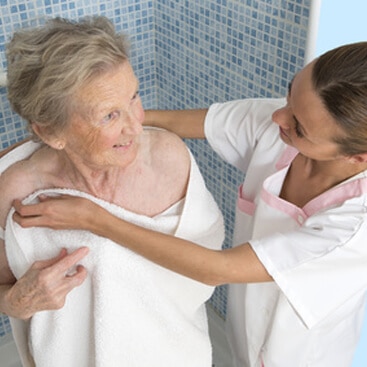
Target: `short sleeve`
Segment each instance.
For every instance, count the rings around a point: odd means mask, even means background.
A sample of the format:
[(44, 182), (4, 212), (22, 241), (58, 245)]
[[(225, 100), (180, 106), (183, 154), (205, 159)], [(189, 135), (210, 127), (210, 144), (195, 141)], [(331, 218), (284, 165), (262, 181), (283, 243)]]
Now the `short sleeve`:
[(344, 211), (347, 215), (340, 215), (340, 208), (335, 208), (310, 217), (299, 229), (286, 233), (277, 232), (270, 236), (256, 240), (251, 240), (251, 245), (259, 258), (305, 324), (310, 328), (325, 318), (355, 296), (365, 292), (367, 285), (367, 248), (366, 244), (367, 232), (367, 218), (362, 205), (345, 204)]
[[(271, 125), (275, 125), (272, 121), (272, 115), (275, 110), (285, 105), (285, 99), (244, 99), (218, 104), (213, 104), (209, 109), (205, 121), (205, 135), (210, 145), (219, 155), (223, 159), (245, 173), (254, 151), (258, 142)], [(278, 138), (279, 134), (275, 133), (273, 138)]]

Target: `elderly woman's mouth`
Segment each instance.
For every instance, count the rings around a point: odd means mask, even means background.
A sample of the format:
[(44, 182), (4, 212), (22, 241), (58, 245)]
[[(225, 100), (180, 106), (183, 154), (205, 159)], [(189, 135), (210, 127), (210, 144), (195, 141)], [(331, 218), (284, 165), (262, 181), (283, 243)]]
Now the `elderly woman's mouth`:
[(130, 146), (131, 146), (132, 142), (133, 141), (128, 141), (130, 142), (120, 144), (116, 144), (112, 147), (118, 149), (122, 148), (126, 148)]

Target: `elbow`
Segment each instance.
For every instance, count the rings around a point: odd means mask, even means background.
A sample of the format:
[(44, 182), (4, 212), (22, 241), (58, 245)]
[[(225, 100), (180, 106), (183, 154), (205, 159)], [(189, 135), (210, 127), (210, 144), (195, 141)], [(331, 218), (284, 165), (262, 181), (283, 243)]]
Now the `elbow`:
[(218, 274), (203, 274), (198, 280), (206, 285), (214, 287), (220, 286), (226, 284), (225, 280)]

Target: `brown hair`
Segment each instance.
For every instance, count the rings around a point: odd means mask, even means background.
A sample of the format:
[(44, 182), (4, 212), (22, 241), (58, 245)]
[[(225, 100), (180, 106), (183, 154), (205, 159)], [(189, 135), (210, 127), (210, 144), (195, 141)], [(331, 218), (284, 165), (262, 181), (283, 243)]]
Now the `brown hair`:
[(312, 81), (316, 92), (320, 97), (324, 105), (345, 133), (345, 136), (337, 138), (336, 141), (340, 146), (342, 154), (349, 155), (353, 155), (367, 152), (367, 41), (342, 46), (329, 51), (317, 58), (314, 64), (312, 74)]
[(92, 78), (119, 65), (128, 59), (128, 46), (125, 36), (116, 32), (112, 24), (107, 18), (100, 16), (82, 18), (79, 22), (60, 18), (51, 19), (42, 27), (21, 30), (15, 33), (7, 48), (8, 74), (8, 98), (13, 110), (30, 123), (35, 122), (44, 128), (50, 135), (61, 131), (65, 128), (74, 109), (73, 102), (73, 94)]

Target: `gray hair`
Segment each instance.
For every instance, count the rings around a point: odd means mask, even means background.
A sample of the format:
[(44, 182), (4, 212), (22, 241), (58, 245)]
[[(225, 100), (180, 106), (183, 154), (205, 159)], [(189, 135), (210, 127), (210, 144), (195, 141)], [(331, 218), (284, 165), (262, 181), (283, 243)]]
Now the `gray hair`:
[(44, 26), (31, 29), (25, 29), (16, 32), (7, 47), (8, 77), (8, 99), (14, 111), (31, 124), (36, 123), (43, 127), (48, 134), (55, 134), (62, 131), (66, 127), (75, 108), (73, 104), (73, 95), (90, 80), (124, 63), (128, 58), (128, 44), (125, 36), (116, 32), (113, 25), (107, 18), (100, 16), (94, 16), (75, 21), (59, 18), (50, 19)]

